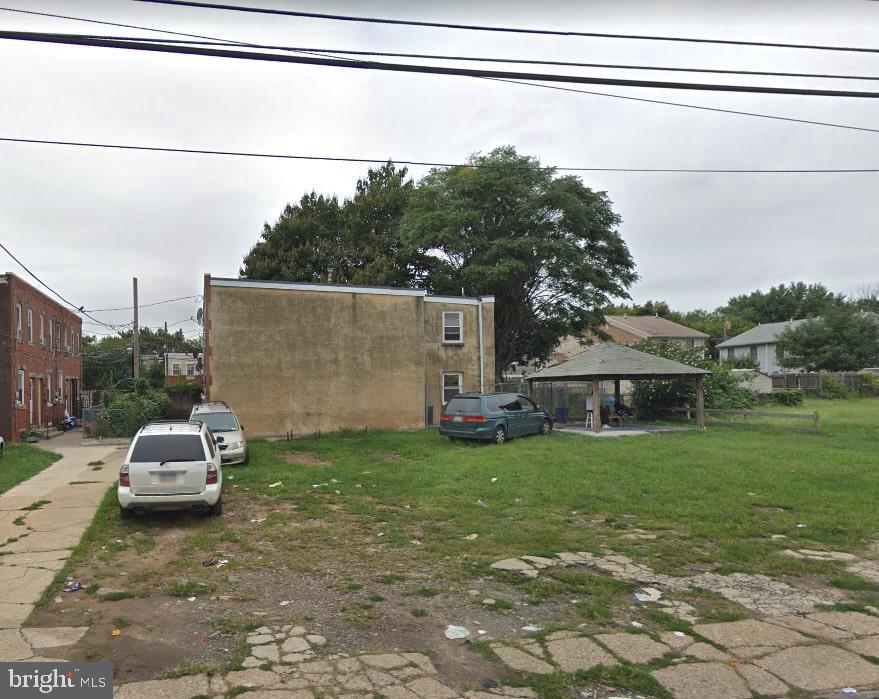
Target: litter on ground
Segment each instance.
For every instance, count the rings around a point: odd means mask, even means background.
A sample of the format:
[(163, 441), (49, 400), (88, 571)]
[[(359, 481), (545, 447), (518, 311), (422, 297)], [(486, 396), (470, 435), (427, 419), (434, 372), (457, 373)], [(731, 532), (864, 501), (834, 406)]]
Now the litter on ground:
[(445, 631), (445, 635), (447, 639), (452, 640), (466, 638), (470, 636), (470, 632), (466, 627), (452, 625), (448, 625)]

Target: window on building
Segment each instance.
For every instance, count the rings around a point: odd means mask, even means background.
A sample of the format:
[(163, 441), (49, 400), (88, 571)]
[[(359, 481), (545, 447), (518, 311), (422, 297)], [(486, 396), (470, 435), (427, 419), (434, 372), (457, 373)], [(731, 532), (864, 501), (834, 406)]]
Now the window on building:
[(58, 385), (57, 390), (58, 400), (59, 402), (63, 401), (64, 396), (63, 387), (64, 386), (63, 379), (63, 371), (59, 369), (58, 373), (57, 380)]
[(462, 392), (462, 373), (443, 373), (443, 402), (444, 404), (449, 401), (452, 397)]
[(67, 325), (65, 323), (64, 328), (64, 341), (63, 346), (66, 351), (70, 350), (69, 338)]
[(16, 302), (15, 306), (16, 316), (16, 340), (20, 342), (22, 339), (22, 308), (20, 303)]
[(443, 312), (443, 343), (460, 343), (463, 341), (462, 336), (462, 312)]
[(690, 348), (694, 348), (695, 346), (695, 339), (693, 338), (687, 338), (686, 341), (686, 346)]
[(181, 369), (180, 364), (176, 363), (172, 364), (172, 375), (177, 376), (181, 375)]
[(34, 341), (33, 324), (33, 311), (30, 307), (27, 310), (27, 342), (32, 345)]
[(54, 332), (53, 334), (54, 323), (53, 319), (49, 318), (48, 321), (48, 346), (51, 350), (53, 346), (53, 338)]
[(758, 349), (757, 345), (751, 345), (750, 348), (750, 358), (755, 361), (757, 361), (758, 357)]
[(55, 345), (56, 351), (61, 351), (61, 323), (59, 320), (56, 324), (56, 330)]
[(53, 403), (52, 382), (52, 376), (51, 372), (47, 372), (46, 378), (48, 379), (46, 384), (47, 388), (46, 394), (47, 398), (47, 404), (50, 405)]
[(195, 365), (193, 364), (188, 364), (186, 368), (186, 373), (188, 377), (194, 377), (195, 373)]
[(25, 369), (19, 369), (18, 376), (18, 386), (16, 396), (17, 403), (20, 405), (24, 405), (25, 381)]
[(45, 315), (40, 313), (39, 336), (39, 342), (40, 346), (45, 346), (46, 342), (45, 333)]

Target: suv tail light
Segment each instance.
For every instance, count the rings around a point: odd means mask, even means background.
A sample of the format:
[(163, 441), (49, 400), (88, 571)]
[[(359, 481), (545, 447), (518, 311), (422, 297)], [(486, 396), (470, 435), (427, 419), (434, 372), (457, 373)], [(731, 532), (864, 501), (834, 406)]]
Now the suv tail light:
[(206, 476), (206, 485), (218, 483), (218, 470), (216, 465), (212, 463), (208, 463), (207, 467)]
[(119, 487), (130, 487), (129, 468), (128, 464), (124, 464), (120, 467), (119, 476)]

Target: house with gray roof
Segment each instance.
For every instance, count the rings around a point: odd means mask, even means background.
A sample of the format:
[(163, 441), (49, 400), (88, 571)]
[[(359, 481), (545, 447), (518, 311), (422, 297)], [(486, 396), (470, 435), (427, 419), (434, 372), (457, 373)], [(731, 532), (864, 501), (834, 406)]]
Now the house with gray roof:
[(732, 361), (749, 357), (758, 363), (760, 371), (766, 374), (770, 374), (799, 371), (794, 369), (780, 367), (778, 352), (778, 337), (789, 328), (794, 328), (806, 321), (802, 319), (783, 322), (761, 324), (745, 332), (718, 344), (719, 355), (720, 361)]

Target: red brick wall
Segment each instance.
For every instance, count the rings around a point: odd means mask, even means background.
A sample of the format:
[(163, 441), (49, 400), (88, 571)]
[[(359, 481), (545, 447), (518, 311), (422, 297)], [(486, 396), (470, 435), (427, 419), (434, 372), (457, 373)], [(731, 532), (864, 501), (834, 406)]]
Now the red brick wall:
[[(10, 273), (0, 278), (0, 312), (0, 366), (0, 429), (7, 440), (18, 441), (21, 431), (52, 424), (57, 425), (66, 408), (73, 414), (78, 413), (82, 374), (81, 351), (82, 325), (79, 316)], [(24, 371), (24, 403), (17, 404), (20, 370)], [(21, 332), (17, 332), (17, 303), (21, 305)], [(28, 308), (32, 318), (32, 343), (28, 325)], [(41, 339), (40, 324), (41, 315), (43, 319), (43, 335)], [(59, 371), (63, 382), (59, 387)], [(51, 334), (47, 325), (52, 322)]]

